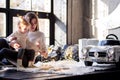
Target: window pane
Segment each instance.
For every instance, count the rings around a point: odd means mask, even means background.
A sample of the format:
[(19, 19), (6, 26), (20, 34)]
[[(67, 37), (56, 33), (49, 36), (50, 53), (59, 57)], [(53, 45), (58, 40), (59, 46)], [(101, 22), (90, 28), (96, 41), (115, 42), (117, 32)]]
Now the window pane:
[(0, 0), (0, 8), (5, 8), (6, 6), (6, 0)]
[(68, 42), (66, 42), (67, 40), (65, 39), (67, 39), (66, 34), (67, 32), (66, 33), (66, 29), (67, 21), (66, 23), (67, 19), (66, 21), (67, 17), (66, 13), (67, 15), (67, 9), (66, 11), (67, 7), (67, 0), (54, 0), (54, 13), (58, 19), (55, 24), (55, 45), (64, 45)]
[(27, 10), (31, 10), (31, 0), (10, 0), (10, 8), (15, 9)]
[(13, 32), (15, 32), (18, 28), (18, 22), (19, 18), (17, 17), (13, 17)]
[(51, 0), (10, 0), (10, 8), (15, 9), (28, 10), (37, 11), (46, 12), (50, 12), (51, 11), (50, 8), (51, 10), (51, 6), (50, 3), (51, 5)]
[(39, 19), (39, 30), (45, 34), (46, 40), (46, 45), (49, 45), (49, 36), (50, 30), (49, 32), (50, 27), (49, 29), (49, 23), (50, 25), (49, 19)]
[(35, 11), (46, 12), (50, 12), (51, 10), (51, 0), (32, 0), (32, 10)]
[(54, 0), (54, 13), (56, 16), (57, 17), (66, 25), (66, 17), (67, 11), (66, 13), (67, 9), (66, 11), (67, 7), (67, 0)]
[(0, 13), (0, 37), (6, 37), (6, 17), (5, 13)]

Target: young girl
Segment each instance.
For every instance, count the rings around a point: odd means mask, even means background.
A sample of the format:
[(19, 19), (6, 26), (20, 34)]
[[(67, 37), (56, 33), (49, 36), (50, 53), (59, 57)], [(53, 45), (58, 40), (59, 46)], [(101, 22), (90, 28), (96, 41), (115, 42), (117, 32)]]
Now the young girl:
[(16, 50), (18, 50), (20, 48), (26, 48), (26, 41), (27, 37), (26, 39), (28, 31), (29, 27), (27, 27), (31, 25), (25, 20), (23, 16), (19, 16), (18, 28), (19, 29), (7, 37), (7, 39), (10, 43), (10, 47), (11, 46)]
[[(24, 67), (28, 67), (28, 61), (33, 59), (30, 58), (34, 57), (34, 50), (30, 49), (29, 50), (24, 48), (26, 48), (26, 43), (28, 30), (30, 25), (25, 19), (24, 17), (20, 16), (19, 18), (18, 27), (18, 31), (17, 31), (13, 33), (9, 36), (7, 38), (8, 41), (10, 41), (10, 46), (12, 46), (12, 48), (16, 49), (14, 50), (8, 48), (4, 48), (0, 50), (0, 58), (3, 59), (1, 58), (6, 58), (12, 61), (16, 62), (17, 60), (17, 65), (18, 69), (20, 66), (21, 68), (23, 64)], [(24, 50), (25, 49), (23, 53), (23, 49), (22, 51), (23, 48)], [(25, 53), (24, 55), (24, 52), (26, 52)], [(19, 49), (21, 48), (22, 48), (22, 49)], [(22, 60), (23, 58), (23, 62)]]
[[(29, 29), (28, 35), (27, 48), (30, 49), (34, 49), (35, 51), (35, 56), (34, 61), (35, 59), (38, 55), (42, 55), (43, 57), (47, 58), (47, 54), (48, 56), (46, 47), (45, 42), (45, 38), (44, 33), (40, 32), (39, 29), (38, 19), (35, 13), (31, 12), (28, 12), (25, 16), (25, 18), (31, 25)], [(31, 63), (30, 65), (34, 64), (35, 63)]]

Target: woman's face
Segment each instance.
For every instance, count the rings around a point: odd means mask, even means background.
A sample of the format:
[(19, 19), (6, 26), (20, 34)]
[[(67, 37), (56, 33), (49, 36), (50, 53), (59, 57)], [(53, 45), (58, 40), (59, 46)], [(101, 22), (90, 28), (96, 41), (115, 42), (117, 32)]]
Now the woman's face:
[(37, 22), (36, 18), (33, 18), (31, 21), (30, 25), (31, 24), (29, 31), (30, 30), (31, 31), (35, 31), (37, 27)]

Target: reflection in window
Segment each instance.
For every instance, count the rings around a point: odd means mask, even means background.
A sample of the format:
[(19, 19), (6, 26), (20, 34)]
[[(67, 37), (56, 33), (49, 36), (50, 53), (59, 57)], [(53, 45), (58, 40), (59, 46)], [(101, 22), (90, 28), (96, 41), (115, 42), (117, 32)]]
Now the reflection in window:
[(10, 8), (15, 9), (27, 10), (36, 11), (46, 12), (50, 12), (51, 7), (50, 6), (51, 3), (49, 2), (52, 0), (10, 0)]
[(6, 4), (5, 5), (6, 1), (7, 0), (0, 0), (0, 8), (5, 8)]
[(6, 17), (5, 13), (0, 13), (0, 37), (6, 37)]
[[(49, 45), (49, 19), (39, 19), (39, 30), (45, 34), (46, 41), (46, 45)], [(18, 22), (19, 18), (17, 17), (13, 17), (13, 32), (15, 32), (18, 28)]]

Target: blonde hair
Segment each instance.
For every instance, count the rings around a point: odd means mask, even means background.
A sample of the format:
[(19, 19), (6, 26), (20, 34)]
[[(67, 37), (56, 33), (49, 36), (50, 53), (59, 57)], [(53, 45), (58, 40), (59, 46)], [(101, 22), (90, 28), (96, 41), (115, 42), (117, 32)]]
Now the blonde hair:
[[(19, 16), (19, 20), (18, 25), (21, 24), (28, 26), (30, 25), (23, 16)], [(20, 27), (22, 27), (21, 25)]]
[(39, 24), (37, 15), (33, 12), (28, 12), (27, 14), (26, 12), (25, 19), (31, 24), (32, 19), (36, 19), (37, 21), (37, 25), (35, 31), (38, 31), (39, 29)]

